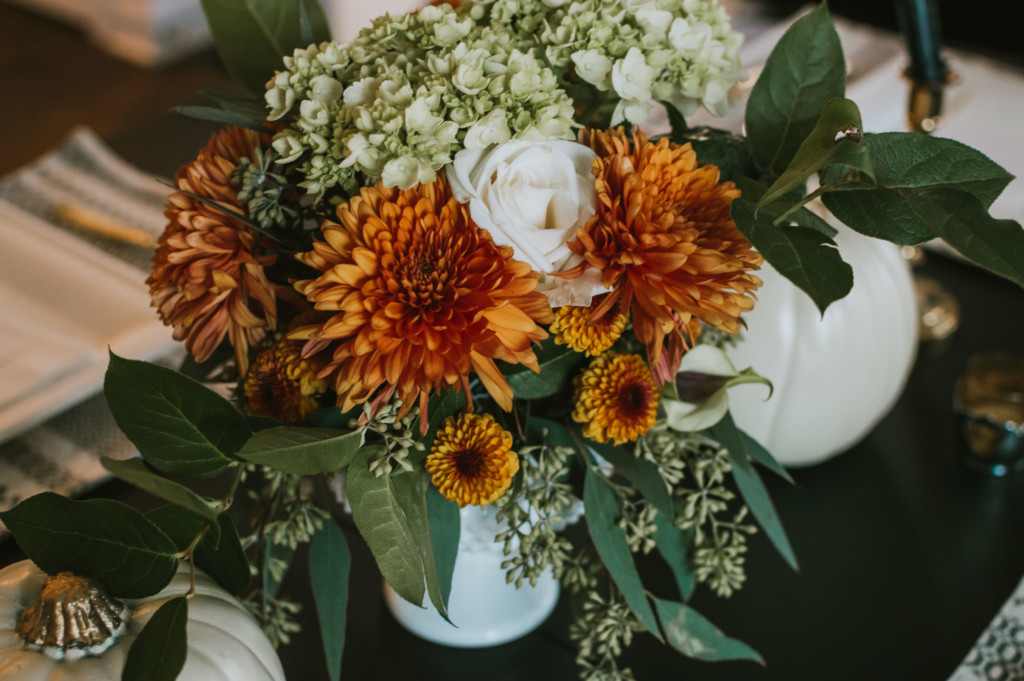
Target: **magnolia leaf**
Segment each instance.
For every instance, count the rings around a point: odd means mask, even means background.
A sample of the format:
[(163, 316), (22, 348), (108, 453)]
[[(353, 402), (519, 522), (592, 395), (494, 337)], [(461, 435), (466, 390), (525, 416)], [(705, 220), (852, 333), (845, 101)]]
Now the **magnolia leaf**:
[(799, 570), (796, 558), (767, 490), (753, 466), (744, 441), (731, 416), (727, 414), (711, 431), (711, 436), (727, 449), (732, 468), (732, 474), (740, 493), (751, 512), (778, 551), (790, 566), (795, 570)]
[(608, 443), (588, 441), (588, 445), (625, 477), (641, 494), (644, 498), (662, 513), (674, 518), (674, 507), (670, 492), (656, 465), (649, 461), (638, 457), (633, 453), (632, 448), (628, 449)]
[(106, 499), (79, 501), (45, 492), (26, 499), (9, 511), (0, 513), (0, 520), (4, 523), (28, 558), (49, 575), (67, 571), (98, 580), (112, 596), (124, 598), (142, 598), (154, 594), (169, 583), (178, 566), (177, 547), (168, 536), (139, 512), (124, 503)]
[(691, 557), (691, 549), (695, 535), (695, 529), (682, 530), (674, 525), (672, 519), (666, 517), (663, 513), (659, 512), (654, 517), (655, 530), (652, 536), (660, 555), (671, 569), (681, 596), (685, 602), (691, 597), (696, 586), (696, 575)]
[(391, 475), (377, 476), (369, 470), (369, 459), (382, 451), (384, 445), (371, 445), (361, 449), (346, 474), (346, 491), (353, 510), (353, 519), (361, 535), (371, 551), (384, 578), (399, 595), (416, 606), (422, 606), (425, 591), (423, 570), (420, 551), (397, 497)]
[(566, 379), (585, 360), (585, 355), (563, 345), (555, 344), (554, 337), (550, 336), (542, 342), (542, 347), (536, 354), (541, 371), (535, 372), (522, 365), (503, 366), (503, 372), (516, 397), (522, 399), (537, 399), (554, 395), (565, 385)]
[[(315, 42), (330, 40), (330, 33), (326, 19), (318, 3), (311, 0), (200, 0), (222, 62), (233, 77), (253, 93), (263, 95), (267, 83), (277, 70), (283, 69), (282, 57), (291, 55), (296, 48), (306, 47), (309, 43), (304, 41), (303, 33), (308, 30), (307, 36), (312, 35)], [(303, 3), (309, 18), (309, 28), (303, 29), (302, 8)]]
[(147, 463), (166, 473), (196, 477), (210, 477), (224, 471), (230, 462), (229, 456), (234, 455), (252, 433), (245, 418), (234, 405), (199, 383), (171, 369), (147, 362), (121, 358), (111, 352), (109, 365), (104, 379), (104, 392), (112, 414), (117, 424), (137, 448)]
[(301, 475), (312, 475), (340, 470), (350, 464), (360, 448), (362, 435), (358, 430), (349, 432), (333, 429), (281, 426), (256, 432), (237, 453), (238, 458), (286, 473)]
[(447, 607), (451, 589), (461, 530), (461, 521), (460, 510), (457, 504), (445, 498), (434, 486), (430, 485), (427, 492), (427, 514), (430, 526), (431, 543), (434, 553), (434, 562), (437, 569), (441, 600)]
[(837, 235), (838, 231), (822, 217), (802, 206), (797, 207), (787, 199), (780, 199), (760, 206), (760, 199), (768, 189), (765, 185), (748, 177), (741, 176), (736, 179), (736, 184), (747, 202), (758, 204), (756, 211), (758, 216), (764, 215), (768, 217), (773, 225), (779, 224), (780, 220), (800, 226), (816, 230), (831, 239)]
[[(217, 518), (215, 527), (219, 529), (219, 533), (207, 531), (196, 545), (193, 556), (196, 564), (229, 593), (240, 596), (245, 592), (251, 582), (250, 565), (234, 525), (226, 513), (221, 513)], [(203, 531), (204, 520), (178, 506), (168, 505), (146, 512), (145, 517), (169, 536), (179, 551), (184, 551), (191, 545), (197, 535)]]
[(904, 190), (900, 193), (917, 215), (929, 224), (936, 236), (941, 238), (969, 259), (1024, 288), (1024, 230), (1018, 222), (993, 218), (979, 199), (972, 195), (958, 190), (942, 187), (916, 191)]
[(746, 659), (765, 664), (760, 655), (745, 643), (726, 636), (699, 613), (686, 605), (681, 603), (655, 598), (654, 602), (668, 643), (676, 650), (690, 658), (708, 661)]
[(853, 287), (853, 270), (841, 257), (834, 241), (817, 230), (801, 227), (779, 226), (757, 219), (752, 205), (741, 199), (732, 203), (732, 216), (738, 229), (779, 273), (809, 295), (822, 314), (831, 303), (846, 296)]
[(121, 676), (122, 681), (175, 681), (183, 668), (186, 660), (187, 646), (188, 599), (184, 596), (178, 596), (169, 599), (156, 610), (132, 643), (126, 656)]
[(603, 477), (588, 465), (585, 476), (584, 491), (585, 515), (590, 536), (603, 563), (631, 609), (648, 631), (658, 639), (663, 640), (654, 613), (648, 600), (633, 560), (624, 531), (617, 523), (620, 512), (619, 501), (614, 491)]
[[(870, 152), (878, 187), (844, 187), (844, 191), (828, 192), (822, 198), (824, 204), (840, 220), (862, 234), (887, 240), (902, 245), (916, 245), (936, 236), (935, 226), (908, 204), (900, 190), (915, 190), (949, 189), (974, 195), (987, 209), (1014, 177), (980, 152), (956, 141), (917, 133), (866, 134), (865, 141)], [(839, 167), (822, 172), (822, 183), (832, 182), (844, 170)]]
[(759, 167), (773, 175), (781, 174), (789, 165), (803, 142), (812, 132), (827, 101), (845, 95), (845, 62), (840, 41), (828, 12), (826, 3), (822, 2), (817, 8), (794, 23), (779, 40), (766, 62), (752, 90), (745, 112), (745, 128), (753, 156)]
[(435, 551), (432, 541), (433, 535), (427, 505), (427, 493), (430, 486), (426, 471), (399, 471), (390, 478), (393, 486), (395, 499), (403, 512), (413, 539), (419, 551), (428, 596), (440, 615), (448, 621), (447, 602), (442, 591)]
[(310, 581), (319, 620), (322, 642), (331, 681), (339, 681), (345, 636), (350, 566), (350, 553), (342, 530), (332, 521), (326, 521), (313, 537), (309, 549), (309, 565)]
[(758, 210), (782, 197), (805, 182), (810, 176), (828, 165), (837, 164), (858, 170), (865, 183), (873, 184), (873, 170), (870, 156), (864, 143), (860, 113), (855, 103), (848, 99), (836, 98), (827, 102), (817, 124), (801, 145), (787, 168), (775, 182), (761, 197), (757, 204)]
[(267, 126), (244, 115), (236, 112), (213, 107), (199, 106), (179, 106), (171, 108), (173, 112), (192, 118), (242, 127), (262, 133), (268, 133), (273, 132)]
[(757, 170), (745, 137), (723, 130), (704, 126), (677, 131), (674, 126), (670, 137), (671, 141), (678, 144), (690, 144), (695, 152), (700, 165), (715, 165), (719, 170), (721, 180), (734, 180), (746, 174), (756, 174)]
[(211, 503), (183, 485), (160, 476), (150, 470), (140, 458), (118, 460), (107, 457), (101, 457), (101, 463), (105, 468), (119, 478), (209, 521), (215, 529), (219, 510)]

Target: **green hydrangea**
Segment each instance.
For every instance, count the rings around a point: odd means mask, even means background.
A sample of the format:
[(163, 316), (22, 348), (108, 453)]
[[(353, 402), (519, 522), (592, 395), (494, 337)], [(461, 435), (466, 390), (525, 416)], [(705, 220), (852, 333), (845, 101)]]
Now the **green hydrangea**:
[(272, 120), (289, 120), (288, 126), (276, 135), (273, 144), (283, 163), (297, 163), (305, 179), (300, 184), (317, 198), (336, 186), (349, 195), (358, 190), (360, 176), (372, 181), (381, 178), (386, 186), (405, 188), (435, 179), (437, 170), (451, 161), (458, 150), (481, 148), (512, 139), (573, 138), (573, 103), (559, 87), (557, 75), (523, 45), (519, 35), (510, 27), (479, 23), (447, 6), (429, 6), (411, 14), (380, 17), (349, 46), (326, 43), (296, 51), (268, 84), (266, 98)]

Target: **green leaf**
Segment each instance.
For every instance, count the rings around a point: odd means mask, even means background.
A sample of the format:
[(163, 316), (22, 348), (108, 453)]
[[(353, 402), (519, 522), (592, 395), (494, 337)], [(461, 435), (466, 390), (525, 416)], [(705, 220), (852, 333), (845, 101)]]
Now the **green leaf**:
[[(785, 220), (795, 225), (816, 230), (831, 239), (837, 235), (838, 231), (823, 218), (803, 206), (793, 209), (795, 204), (787, 198), (775, 201), (757, 208), (757, 216), (766, 215), (774, 225), (785, 213)], [(735, 181), (737, 186), (741, 191), (744, 200), (749, 203), (757, 204), (767, 190), (766, 186), (745, 176), (740, 176)]]
[(744, 431), (737, 428), (741, 437), (743, 446), (752, 460), (764, 466), (777, 475), (791, 484), (795, 484), (792, 478), (783, 466), (779, 464), (767, 449)]
[(466, 397), (461, 391), (448, 390), (440, 394), (435, 394), (430, 397), (428, 404), (428, 418), (426, 430), (421, 441), (425, 444), (425, 452), (410, 452), (410, 458), (414, 463), (424, 458), (435, 440), (437, 431), (448, 417), (466, 408)]
[(672, 519), (666, 517), (662, 512), (655, 514), (655, 530), (653, 537), (659, 552), (665, 562), (671, 569), (681, 596), (685, 600), (689, 600), (696, 586), (696, 576), (690, 553), (695, 534), (693, 529), (683, 530), (675, 526)]
[(163, 472), (194, 477), (211, 477), (225, 470), (230, 462), (229, 456), (238, 451), (252, 433), (244, 417), (231, 403), (192, 379), (165, 367), (141, 361), (121, 358), (111, 352), (109, 365), (104, 379), (104, 393), (116, 423), (138, 449), (146, 462)]
[[(935, 227), (906, 202), (899, 190), (916, 190), (949, 189), (974, 195), (987, 209), (1014, 177), (980, 152), (956, 141), (917, 133), (866, 134), (865, 141), (871, 155), (878, 187), (852, 187), (845, 191), (830, 192), (821, 197), (828, 209), (843, 222), (862, 234), (887, 240), (902, 245), (916, 245), (936, 236)], [(822, 172), (822, 183), (832, 182), (843, 170), (839, 167)]]
[(696, 153), (699, 165), (714, 165), (719, 169), (721, 180), (735, 180), (743, 175), (756, 174), (757, 168), (752, 157), (749, 145), (745, 137), (727, 131), (709, 127), (697, 127), (678, 132), (674, 128), (669, 140), (678, 144), (690, 144)]
[(662, 641), (661, 633), (632, 558), (624, 531), (616, 522), (620, 514), (619, 500), (612, 488), (604, 478), (588, 465), (585, 476), (584, 493), (585, 515), (590, 536), (601, 559), (632, 610), (651, 634)]
[(731, 414), (727, 414), (711, 431), (711, 436), (727, 449), (732, 468), (732, 475), (745, 502), (777, 550), (794, 570), (799, 570), (796, 558), (767, 490), (751, 463), (751, 457), (746, 447), (746, 442), (733, 421)]
[[(217, 517), (215, 527), (219, 529), (219, 534), (206, 531), (195, 548), (194, 556), (195, 564), (227, 591), (235, 595), (242, 595), (248, 587), (251, 580), (249, 563), (234, 525), (225, 512)], [(144, 516), (169, 536), (179, 551), (184, 551), (203, 529), (204, 521), (178, 506), (168, 505), (151, 510)]]
[(106, 499), (76, 501), (48, 492), (29, 497), (7, 512), (0, 513), (0, 518), (26, 555), (47, 574), (69, 571), (98, 580), (111, 595), (124, 598), (141, 598), (154, 594), (168, 584), (178, 565), (177, 548), (168, 536), (136, 510), (123, 503)]
[(566, 379), (585, 359), (585, 355), (563, 345), (555, 344), (554, 337), (550, 336), (542, 342), (542, 348), (536, 353), (540, 369), (538, 374), (522, 365), (514, 365), (508, 368), (503, 366), (503, 371), (516, 397), (523, 399), (537, 399), (554, 395), (565, 385)]
[(845, 95), (845, 64), (840, 40), (823, 1), (818, 7), (792, 25), (775, 46), (753, 88), (745, 112), (745, 127), (753, 156), (759, 167), (773, 175), (781, 174), (791, 162), (800, 146), (815, 127), (818, 118), (828, 101)]
[(817, 230), (801, 227), (777, 226), (756, 217), (753, 206), (743, 200), (735, 200), (732, 205), (732, 216), (738, 229), (778, 272), (809, 295), (822, 314), (831, 303), (846, 296), (853, 287), (853, 272), (851, 267), (841, 259), (838, 249), (832, 240)]
[(669, 490), (656, 466), (648, 460), (637, 457), (632, 450), (608, 443), (600, 443), (588, 440), (587, 444), (606, 460), (634, 486), (649, 503), (670, 518), (674, 518), (674, 507)]
[(1024, 230), (1016, 221), (996, 219), (990, 216), (985, 206), (973, 195), (950, 188), (931, 188), (918, 191), (901, 190), (901, 195), (920, 218), (930, 225), (935, 234), (971, 260), (1024, 288)]
[(765, 663), (759, 654), (745, 643), (726, 636), (698, 612), (682, 603), (655, 598), (655, 605), (669, 644), (676, 650), (690, 658), (707, 661), (750, 659), (763, 665)]
[(413, 472), (399, 471), (391, 477), (395, 497), (406, 519), (409, 529), (419, 551), (428, 596), (439, 614), (448, 621), (447, 601), (442, 591), (435, 551), (433, 544), (433, 534), (430, 519), (428, 515), (427, 498), (429, 485), (427, 472), (418, 470)]
[(451, 592), (454, 569), (457, 556), (461, 530), (461, 517), (458, 505), (445, 498), (434, 486), (430, 485), (427, 492), (427, 512), (430, 524), (431, 540), (434, 552), (434, 559), (437, 569), (442, 602), (447, 606)]
[(309, 550), (309, 562), (310, 580), (320, 625), (322, 642), (331, 681), (338, 681), (340, 677), (346, 627), (350, 564), (350, 554), (343, 532), (334, 522), (325, 522), (323, 526), (312, 538)]
[(873, 184), (873, 170), (870, 156), (863, 140), (860, 112), (855, 103), (848, 99), (836, 98), (828, 102), (815, 127), (801, 145), (786, 170), (764, 194), (757, 203), (757, 210), (783, 197), (788, 193), (801, 185), (812, 175), (828, 165), (838, 164), (858, 170), (866, 183)]
[(216, 527), (218, 511), (211, 503), (183, 485), (160, 476), (150, 470), (140, 458), (118, 460), (107, 457), (101, 457), (101, 464), (117, 477), (178, 506), (196, 515), (209, 521)]
[(251, 120), (261, 123), (265, 122), (268, 111), (266, 102), (261, 91), (260, 97), (244, 96), (239, 96), (232, 94), (200, 90), (200, 94), (216, 102), (222, 110), (233, 112)]
[(318, 4), (310, 0), (200, 0), (222, 61), (234, 78), (252, 92), (262, 94), (268, 81), (276, 71), (283, 69), (282, 57), (293, 53), (296, 48), (306, 47), (308, 43), (304, 43), (300, 3), (304, 4), (310, 20), (314, 42), (330, 39), (326, 19)]
[(334, 429), (280, 426), (256, 432), (237, 453), (238, 457), (250, 462), (290, 474), (303, 475), (312, 475), (340, 470), (350, 464), (359, 450), (362, 434), (358, 431), (348, 432)]
[(363, 538), (370, 549), (384, 578), (398, 594), (411, 603), (421, 607), (425, 592), (423, 568), (419, 549), (396, 495), (391, 476), (387, 475), (376, 476), (369, 469), (370, 457), (379, 453), (383, 445), (375, 445), (362, 448), (346, 474), (346, 491), (353, 509), (353, 519)]
[(192, 118), (247, 128), (262, 133), (271, 133), (271, 129), (261, 123), (241, 114), (231, 111), (212, 107), (200, 106), (179, 106), (171, 108), (173, 112)]
[(186, 596), (177, 596), (169, 599), (157, 609), (132, 643), (127, 654), (121, 676), (122, 681), (175, 681), (185, 664), (187, 651), (188, 602)]
[(530, 416), (527, 426), (527, 441), (532, 442), (540, 441), (544, 431), (547, 431), (546, 440), (549, 445), (577, 449), (577, 444), (568, 428), (561, 423), (537, 416)]

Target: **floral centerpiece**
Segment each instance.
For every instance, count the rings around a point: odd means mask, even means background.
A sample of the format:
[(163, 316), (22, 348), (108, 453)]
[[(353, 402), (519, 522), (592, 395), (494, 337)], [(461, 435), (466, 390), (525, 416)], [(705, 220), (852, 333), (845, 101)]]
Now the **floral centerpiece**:
[[(446, 617), (462, 507), (495, 505), (510, 583), (527, 584), (549, 570), (580, 598), (573, 633), (583, 679), (631, 679), (616, 658), (636, 633), (645, 631), (693, 658), (761, 659), (751, 647), (723, 634), (686, 603), (698, 584), (726, 597), (744, 584), (745, 537), (760, 525), (789, 564), (797, 565), (754, 464), (787, 475), (729, 416), (727, 388), (764, 378), (731, 365), (726, 348), (755, 302), (764, 259), (809, 295), (823, 312), (854, 284), (827, 221), (806, 205), (816, 198), (854, 230), (905, 245), (940, 237), (980, 264), (1024, 285), (1024, 236), (1018, 224), (989, 217), (987, 207), (1012, 178), (982, 154), (954, 141), (913, 134), (864, 134), (856, 104), (844, 98), (843, 52), (824, 5), (799, 20), (779, 42), (751, 91), (744, 136), (686, 124), (698, 106), (721, 115), (738, 80), (741, 38), (716, 0), (469, 0), (378, 19), (347, 46), (330, 41), (322, 12), (312, 0), (284, 0), (266, 8), (224, 0), (203, 0), (223, 61), (257, 98), (216, 97), (219, 106), (184, 111), (225, 124), (175, 177), (149, 283), (154, 307), (190, 354), (180, 371), (112, 355), (104, 387), (111, 411), (143, 458), (104, 462), (112, 473), (170, 502), (144, 515), (116, 502), (39, 495), (0, 515), (27, 554), (48, 573), (68, 570), (99, 579), (113, 595), (139, 598), (163, 588), (183, 557), (248, 602), (274, 642), (288, 641), (297, 607), (276, 592), (295, 549), (309, 542), (314, 594), (323, 610), (348, 588), (348, 548), (337, 521), (350, 516), (392, 589), (412, 603), (428, 602)], [(149, 647), (179, 667), (185, 656), (182, 617), (153, 618)], [(677, 579), (677, 593), (649, 593), (635, 565), (634, 554), (659, 553)], [(331, 677), (339, 674), (344, 614), (320, 612)], [(642, 129), (653, 107), (667, 107), (672, 131), (650, 138)], [(222, 497), (200, 496), (186, 481), (222, 476)], [(585, 530), (568, 537), (560, 531), (572, 507), (582, 505)]]

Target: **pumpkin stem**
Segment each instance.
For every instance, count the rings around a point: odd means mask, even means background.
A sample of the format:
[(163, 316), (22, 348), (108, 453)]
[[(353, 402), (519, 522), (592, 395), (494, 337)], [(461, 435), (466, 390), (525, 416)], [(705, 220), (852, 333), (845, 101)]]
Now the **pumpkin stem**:
[(98, 655), (107, 650), (126, 629), (130, 609), (119, 600), (111, 597), (94, 581), (65, 571), (45, 580), (39, 599), (23, 611), (17, 623), (17, 632), (25, 647), (40, 650), (55, 660), (76, 659), (90, 655)]

